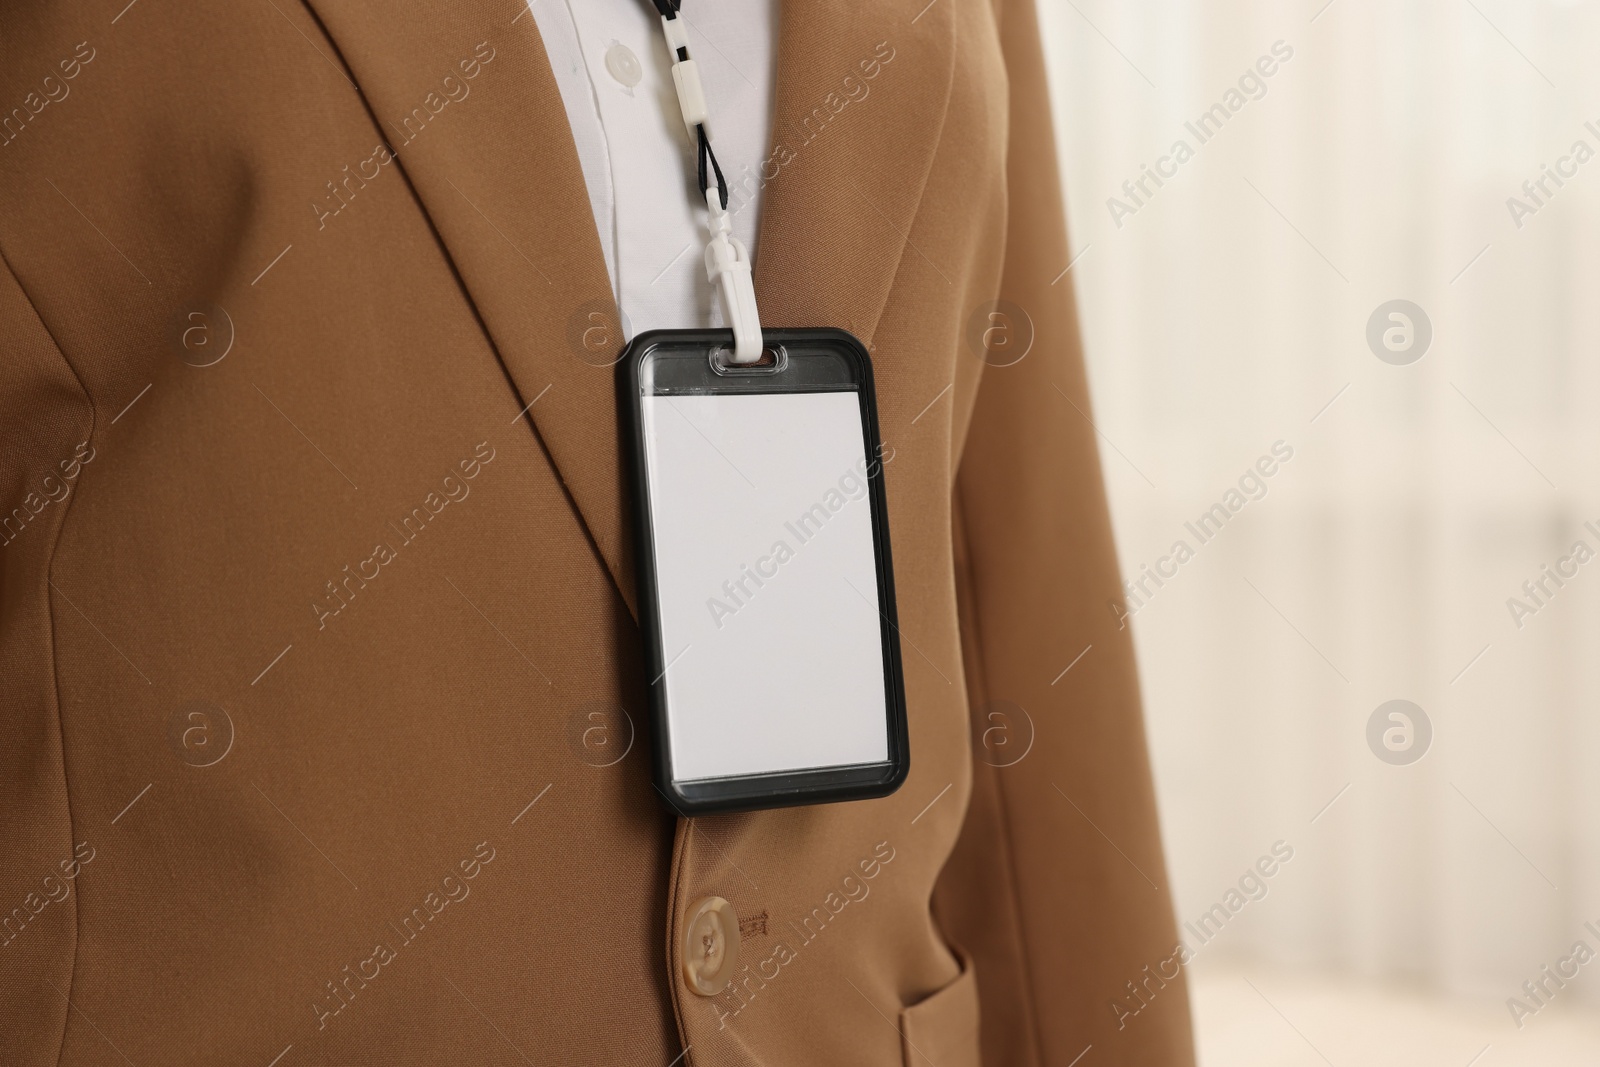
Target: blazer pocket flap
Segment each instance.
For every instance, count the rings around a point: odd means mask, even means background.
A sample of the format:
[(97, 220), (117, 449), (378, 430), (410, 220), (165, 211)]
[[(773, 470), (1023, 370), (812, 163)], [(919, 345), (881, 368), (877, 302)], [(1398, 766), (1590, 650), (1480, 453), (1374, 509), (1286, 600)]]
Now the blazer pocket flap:
[(902, 1010), (899, 1017), (905, 1067), (980, 1067), (981, 1061), (979, 1038), (979, 1000), (974, 968), (965, 951), (954, 949), (963, 970), (954, 981), (916, 1004)]

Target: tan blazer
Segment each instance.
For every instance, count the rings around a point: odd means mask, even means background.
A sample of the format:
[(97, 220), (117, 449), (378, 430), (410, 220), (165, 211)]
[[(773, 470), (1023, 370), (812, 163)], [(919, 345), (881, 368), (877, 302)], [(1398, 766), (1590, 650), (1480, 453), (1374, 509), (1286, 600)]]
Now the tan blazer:
[[(1028, 0), (819, 0), (784, 4), (756, 280), (765, 324), (845, 326), (872, 346), (878, 388), (911, 725), (911, 778), (888, 799), (682, 821), (653, 790), (613, 386), (616, 313), (564, 110), (533, 22), (517, 0), (250, 0), (225, 4), (10, 3), (0, 66), (0, 493), (0, 1062), (19, 1065), (524, 1063), (977, 1065), (1191, 1063), (1184, 979), (1159, 974), (1175, 943), (1129, 638), (1110, 609), (1120, 590), (1083, 374), (1035, 15)], [(685, 916), (711, 895), (733, 904), (739, 975), (716, 997), (691, 992), (682, 972)]]

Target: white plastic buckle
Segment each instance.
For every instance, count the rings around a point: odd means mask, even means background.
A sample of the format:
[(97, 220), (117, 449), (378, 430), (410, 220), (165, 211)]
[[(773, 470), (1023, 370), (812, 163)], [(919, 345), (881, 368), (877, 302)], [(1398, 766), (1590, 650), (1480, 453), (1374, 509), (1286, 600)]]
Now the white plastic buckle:
[(681, 18), (668, 18), (663, 16), (661, 20), (663, 25), (666, 39), (674, 62), (677, 62), (677, 54), (680, 49), (687, 49), (688, 45), (687, 27)]
[(697, 64), (691, 59), (679, 59), (679, 50), (688, 48), (688, 40), (686, 26), (681, 18), (668, 19), (663, 17), (662, 21), (672, 63), (671, 72), (682, 115), (689, 133), (693, 136), (697, 125), (705, 124), (708, 117), (708, 108)]
[(759, 361), (764, 347), (754, 289), (751, 262), (743, 242), (733, 236), (729, 215), (722, 206), (718, 189), (713, 185), (706, 192), (711, 237), (704, 253), (708, 280), (720, 290), (727, 320), (734, 334), (734, 345), (731, 363), (748, 364)]

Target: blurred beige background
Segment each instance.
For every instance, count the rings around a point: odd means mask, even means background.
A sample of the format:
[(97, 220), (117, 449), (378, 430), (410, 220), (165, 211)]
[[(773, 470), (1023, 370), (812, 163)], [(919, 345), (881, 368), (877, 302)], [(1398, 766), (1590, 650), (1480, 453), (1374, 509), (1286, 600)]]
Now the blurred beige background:
[[(1600, 4), (1494, 0), (1278, 2), (1040, 0), (1076, 260), (1060, 283), (1076, 285), (1124, 577), (1145, 582), (1134, 617), (1178, 921), (1194, 923), (1221, 902), (1228, 917), (1190, 966), (1203, 1064), (1591, 1064), (1600, 1061), (1600, 959), (1578, 965), (1575, 943), (1599, 951), (1600, 882), (1600, 559), (1578, 563), (1575, 542), (1600, 554), (1600, 358), (1600, 154), (1600, 122)], [(1368, 346), (1368, 321), (1381, 304), (1411, 300), (1432, 324), (1430, 344), (1396, 352)], [(1232, 912), (1226, 895), (1277, 841), (1294, 850), (1272, 877), (1248, 882)], [(1368, 720), (1389, 700), (1412, 701), (1432, 728), (1386, 716), (1369, 745)], [(1277, 441), (1293, 455), (1232, 499), (1227, 495)], [(1240, 500), (1204, 542), (1184, 524)], [(1186, 127), (1219, 102), (1227, 115), (1198, 135)], [(1561, 986), (1540, 974), (1544, 966), (1577, 969)], [(1170, 553), (1181, 539), (1194, 553), (1181, 564)]]

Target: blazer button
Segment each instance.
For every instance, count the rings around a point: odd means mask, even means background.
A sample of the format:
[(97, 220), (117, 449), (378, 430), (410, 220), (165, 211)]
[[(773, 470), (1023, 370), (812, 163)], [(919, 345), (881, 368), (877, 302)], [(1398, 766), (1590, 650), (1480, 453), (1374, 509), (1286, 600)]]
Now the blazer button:
[(732, 906), (724, 898), (713, 896), (701, 899), (687, 911), (683, 927), (682, 964), (685, 982), (693, 992), (703, 996), (714, 996), (725, 988), (738, 967), (740, 937), (738, 921)]

